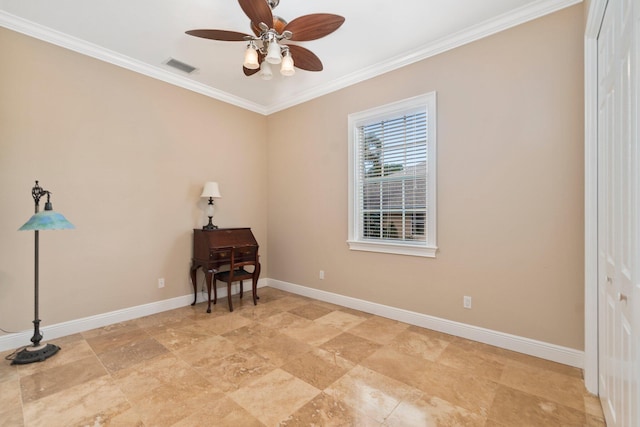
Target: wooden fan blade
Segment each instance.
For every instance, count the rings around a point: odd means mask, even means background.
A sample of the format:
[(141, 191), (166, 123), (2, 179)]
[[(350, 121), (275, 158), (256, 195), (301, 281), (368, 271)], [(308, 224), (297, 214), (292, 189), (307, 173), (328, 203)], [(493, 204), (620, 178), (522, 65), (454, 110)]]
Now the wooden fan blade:
[(260, 68), (254, 69), (249, 69), (243, 66), (243, 71), (246, 76), (251, 76), (255, 74), (260, 71)]
[(238, 0), (241, 7), (244, 12), (257, 27), (261, 22), (271, 27), (273, 23), (273, 17), (270, 6), (268, 4), (265, 0)]
[(315, 54), (309, 50), (300, 46), (296, 45), (287, 45), (290, 51), (292, 57), (294, 61), (294, 66), (301, 69), (309, 71), (322, 71), (323, 65), (319, 58)]
[(318, 13), (316, 14), (305, 15), (297, 18), (288, 23), (284, 29), (292, 32), (292, 36), (290, 40), (295, 41), (308, 41), (321, 38), (337, 30), (344, 22), (345, 18), (339, 15)]
[(186, 31), (186, 34), (197, 37), (208, 39), (223, 41), (244, 41), (248, 35), (243, 33), (231, 31), (210, 29), (199, 29), (193, 30)]

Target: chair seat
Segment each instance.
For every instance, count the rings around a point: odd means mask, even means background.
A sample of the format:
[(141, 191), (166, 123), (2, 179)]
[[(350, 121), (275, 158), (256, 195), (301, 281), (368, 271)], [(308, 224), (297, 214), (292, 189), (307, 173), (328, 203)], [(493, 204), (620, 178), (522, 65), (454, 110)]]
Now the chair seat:
[[(234, 281), (253, 279), (253, 273), (249, 272), (242, 268), (234, 270), (233, 275)], [(217, 280), (228, 282), (231, 272), (232, 271), (224, 271), (215, 274)]]

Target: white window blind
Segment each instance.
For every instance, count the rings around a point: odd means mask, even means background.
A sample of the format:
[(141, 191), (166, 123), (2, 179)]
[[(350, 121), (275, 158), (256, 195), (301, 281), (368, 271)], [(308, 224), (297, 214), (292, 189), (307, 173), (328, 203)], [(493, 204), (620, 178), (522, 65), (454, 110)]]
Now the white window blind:
[(426, 185), (427, 151), (427, 116), (425, 110), (412, 114), (357, 127), (357, 137), (359, 144), (359, 164), (360, 184), (358, 189), (360, 209), (362, 213), (361, 234), (364, 239), (382, 239), (396, 241), (425, 241), (425, 226), (427, 191)]
[[(349, 116), (350, 140), (350, 201), (349, 244), (351, 249), (429, 256), (435, 256), (435, 92), (397, 103)], [(411, 247), (407, 251), (401, 247)]]

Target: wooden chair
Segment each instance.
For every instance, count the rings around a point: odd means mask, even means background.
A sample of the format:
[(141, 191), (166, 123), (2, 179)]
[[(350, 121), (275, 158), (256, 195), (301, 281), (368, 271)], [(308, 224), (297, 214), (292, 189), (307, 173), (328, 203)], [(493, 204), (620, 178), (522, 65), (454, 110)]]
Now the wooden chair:
[[(233, 311), (231, 288), (233, 282), (240, 282), (240, 298), (243, 298), (243, 281), (252, 279), (252, 292), (254, 305), (257, 305), (257, 284), (260, 272), (260, 266), (257, 246), (240, 246), (231, 248), (231, 257), (229, 271), (224, 271), (216, 273), (213, 278), (214, 296), (214, 305), (217, 301), (217, 293), (216, 289), (217, 281), (227, 282), (227, 291), (229, 310)], [(209, 291), (209, 306), (207, 311), (210, 312), (211, 296)], [(254, 267), (249, 271), (244, 267)]]

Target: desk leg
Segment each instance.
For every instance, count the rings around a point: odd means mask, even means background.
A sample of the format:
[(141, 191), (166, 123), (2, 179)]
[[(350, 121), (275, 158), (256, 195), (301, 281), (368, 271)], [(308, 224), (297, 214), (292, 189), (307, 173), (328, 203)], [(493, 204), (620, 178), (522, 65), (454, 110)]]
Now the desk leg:
[[(207, 313), (211, 313), (211, 295), (213, 275), (212, 271), (211, 271), (207, 269), (205, 271), (205, 279), (207, 284), (208, 302)], [(213, 298), (217, 299), (217, 295)], [(215, 287), (214, 289), (214, 294), (215, 292)]]
[(194, 306), (196, 304), (197, 298), (197, 283), (196, 279), (198, 266), (192, 266), (190, 270), (191, 279), (194, 291), (194, 300), (192, 304), (190, 305)]
[(258, 301), (259, 297), (257, 294), (257, 284), (261, 270), (261, 264), (257, 262), (256, 269), (254, 272), (252, 283), (252, 289), (253, 299), (254, 305), (257, 305), (257, 299)]

